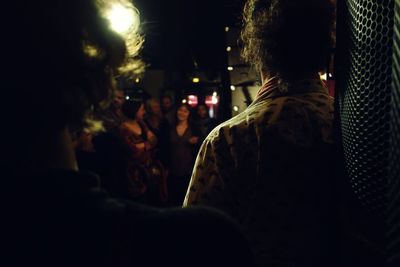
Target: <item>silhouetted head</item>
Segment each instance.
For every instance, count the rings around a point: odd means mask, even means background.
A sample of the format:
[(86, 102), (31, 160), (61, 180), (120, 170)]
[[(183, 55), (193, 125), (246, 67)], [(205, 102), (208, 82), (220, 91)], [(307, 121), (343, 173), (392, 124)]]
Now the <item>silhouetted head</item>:
[(327, 62), (332, 41), (332, 32), (334, 12), (334, 7), (330, 0), (248, 0), (245, 5), (243, 16), (244, 22), (244, 26), (242, 32), (242, 38), (244, 46), (242, 54), (246, 61), (251, 64), (258, 70), (270, 76), (277, 75), (284, 79), (290, 79), (310, 73), (315, 73), (323, 69)]
[(162, 116), (161, 109), (160, 101), (159, 100), (155, 98), (150, 98), (152, 99), (147, 100), (146, 105), (146, 112), (151, 115), (154, 115), (160, 117)]
[(128, 100), (123, 104), (122, 109), (123, 114), (128, 118), (134, 120), (143, 120), (145, 114), (145, 110), (143, 102), (140, 100)]
[(169, 111), (171, 110), (173, 106), (173, 102), (171, 96), (167, 95), (165, 95), (161, 97), (161, 106), (162, 110), (164, 113)]
[[(7, 91), (18, 106), (15, 119), (24, 121), (29, 123), (29, 127), (25, 129), (34, 133), (56, 131), (64, 127), (75, 128), (82, 126), (87, 119), (88, 112), (100, 105), (105, 105), (110, 102), (114, 88), (114, 76), (131, 71), (138, 67), (138, 62), (132, 59), (137, 53), (141, 45), (142, 40), (138, 33), (139, 20), (137, 11), (129, 0), (67, 0), (45, 0), (41, 1), (9, 1), (2, 7), (15, 17), (13, 24), (7, 31), (7, 42), (3, 42), (7, 48), (3, 62), (8, 68), (4, 75), (8, 78)], [(134, 26), (122, 32), (117, 33), (115, 26), (109, 18), (112, 14), (114, 6), (123, 5), (134, 18)]]
[(204, 104), (199, 104), (197, 108), (197, 116), (198, 114), (199, 118), (204, 119), (209, 117), (208, 109), (206, 105)]
[[(8, 1), (3, 3), (2, 8), (10, 16), (3, 16), (1, 20), (13, 18), (11, 22), (2, 21), (2, 63), (3, 67), (2, 76), (6, 78), (2, 81), (3, 97), (9, 102), (8, 115), (3, 122), (7, 128), (3, 152), (8, 155), (10, 162), (18, 162), (21, 166), (45, 154), (47, 159), (56, 158), (52, 153), (61, 153), (57, 156), (62, 157), (63, 149), (58, 149), (57, 145), (66, 138), (68, 130), (77, 130), (90, 121), (90, 113), (98, 107), (105, 107), (111, 100), (114, 87), (114, 76), (138, 71), (142, 65), (135, 58), (142, 44), (142, 38), (138, 35), (139, 23), (138, 12), (129, 0), (43, 0), (39, 1)], [(131, 26), (125, 29), (119, 28), (110, 19), (122, 5), (131, 18)], [(17, 170), (22, 168), (15, 166), (10, 168)]]

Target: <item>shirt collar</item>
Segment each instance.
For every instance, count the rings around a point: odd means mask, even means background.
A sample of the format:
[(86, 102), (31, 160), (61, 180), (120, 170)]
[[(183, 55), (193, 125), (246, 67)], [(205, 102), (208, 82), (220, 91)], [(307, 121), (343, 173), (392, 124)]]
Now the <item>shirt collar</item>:
[(268, 79), (264, 82), (264, 83), (259, 90), (257, 94), (256, 99), (264, 95), (268, 95), (273, 91), (279, 88), (279, 78), (276, 76), (273, 77)]
[(322, 80), (318, 76), (307, 78), (301, 79), (290, 83), (284, 82), (277, 76), (275, 76), (266, 80), (259, 90), (257, 94), (256, 99), (257, 100), (261, 98), (267, 98), (292, 95), (299, 93), (313, 92), (318, 91), (323, 92), (328, 94), (328, 90), (327, 87)]

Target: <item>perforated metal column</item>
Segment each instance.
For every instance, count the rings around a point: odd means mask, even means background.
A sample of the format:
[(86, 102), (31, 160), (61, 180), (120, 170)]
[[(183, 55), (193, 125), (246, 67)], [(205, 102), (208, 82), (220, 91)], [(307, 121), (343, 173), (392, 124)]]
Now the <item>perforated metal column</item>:
[(382, 216), (386, 210), (386, 191), (389, 168), (390, 110), (392, 62), (393, 55), (392, 51), (393, 33), (393, 8), (394, 0), (346, 0), (349, 14), (347, 29), (350, 35), (349, 46), (350, 53), (349, 64), (346, 68), (347, 77), (342, 77), (342, 94), (340, 98), (340, 107), (341, 125), (345, 158), (345, 165), (354, 191), (365, 208), (375, 215)]
[(393, 48), (394, 52), (393, 69), (392, 107), (391, 130), (390, 170), (389, 185), (389, 189), (388, 224), (388, 239), (389, 243), (387, 249), (389, 263), (393, 266), (400, 266), (400, 187), (400, 0), (396, 0), (395, 9), (395, 25), (394, 44)]

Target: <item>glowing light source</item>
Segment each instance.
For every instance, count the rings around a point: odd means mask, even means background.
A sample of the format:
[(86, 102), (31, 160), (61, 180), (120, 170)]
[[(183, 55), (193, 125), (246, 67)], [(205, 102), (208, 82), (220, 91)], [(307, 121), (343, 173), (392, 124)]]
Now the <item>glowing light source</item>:
[(226, 49), (227, 52), (230, 52), (232, 49), (232, 47), (228, 46)]
[(327, 80), (327, 73), (322, 73), (324, 74), (320, 74), (320, 79), (323, 80)]
[(137, 77), (135, 80), (136, 83), (139, 83), (140, 81), (139, 77), (138, 79)]
[(191, 106), (193, 107), (197, 106), (198, 102), (198, 97), (195, 95), (189, 95), (188, 97), (188, 101), (187, 103)]
[(182, 101), (183, 104), (186, 104), (187, 102), (186, 98), (185, 100), (184, 98)]
[(213, 92), (213, 95), (212, 96), (216, 97), (218, 95), (217, 92)]
[(128, 100), (131, 98), (128, 96), (126, 96), (125, 99)]
[(218, 104), (219, 100), (218, 102), (218, 97), (213, 95), (212, 98), (212, 104), (214, 105)]
[(112, 5), (108, 11), (107, 10), (106, 16), (110, 23), (111, 28), (118, 33), (123, 34), (128, 32), (139, 25), (139, 18), (137, 12), (135, 12), (132, 8), (126, 7), (119, 3), (117, 3)]
[(219, 99), (216, 93), (215, 92), (212, 96), (208, 95), (207, 97), (206, 95), (205, 104), (209, 106), (216, 105), (219, 103)]
[(102, 18), (104, 18), (107, 22), (109, 29), (119, 34), (122, 38), (126, 46), (127, 57), (123, 65), (118, 68), (121, 73), (139, 74), (145, 71), (145, 65), (142, 60), (135, 58), (143, 45), (144, 40), (140, 32), (140, 14), (137, 8), (133, 4), (131, 0), (96, 0), (95, 2)]
[(225, 28), (225, 32), (228, 32), (230, 29), (227, 25)]
[(228, 66), (227, 69), (229, 71), (233, 71), (233, 67), (232, 66)]
[(233, 85), (230, 86), (231, 91), (235, 91), (236, 89), (237, 88)]
[(233, 106), (233, 110), (236, 112), (240, 111), (239, 110), (239, 107), (237, 106)]
[(197, 77), (194, 77), (192, 81), (194, 82), (192, 83), (199, 83), (200, 81), (201, 80)]
[(329, 78), (332, 78), (333, 76), (330, 72), (329, 74)]

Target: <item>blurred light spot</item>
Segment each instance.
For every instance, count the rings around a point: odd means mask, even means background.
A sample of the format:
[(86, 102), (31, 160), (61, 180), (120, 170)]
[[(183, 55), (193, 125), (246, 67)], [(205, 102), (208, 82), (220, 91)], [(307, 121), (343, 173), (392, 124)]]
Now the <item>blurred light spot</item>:
[(137, 27), (139, 23), (139, 18), (137, 12), (136, 12), (131, 8), (126, 7), (119, 3), (117, 3), (112, 5), (110, 9), (107, 11), (106, 16), (110, 23), (111, 28), (118, 33), (123, 34), (128, 32), (133, 28)]

